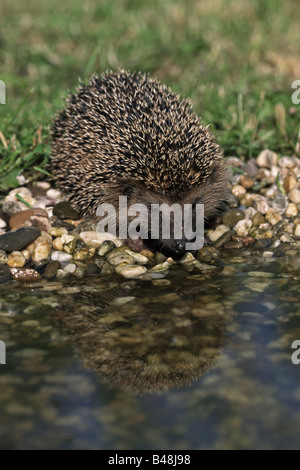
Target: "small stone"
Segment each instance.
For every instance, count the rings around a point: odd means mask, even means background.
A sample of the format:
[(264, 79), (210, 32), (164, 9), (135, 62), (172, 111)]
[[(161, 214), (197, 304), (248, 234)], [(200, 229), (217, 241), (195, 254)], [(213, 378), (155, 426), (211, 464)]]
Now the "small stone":
[(37, 281), (41, 279), (41, 275), (35, 270), (34, 269), (18, 268), (11, 268), (10, 270), (12, 275), (15, 280), (22, 282), (33, 282)]
[(219, 248), (220, 248), (226, 244), (228, 244), (230, 241), (234, 231), (230, 230), (226, 232), (219, 238), (218, 238), (214, 244), (214, 247), (218, 249)]
[(76, 270), (76, 264), (72, 263), (69, 264), (64, 267), (64, 271), (71, 274), (75, 272)]
[(278, 157), (277, 154), (273, 152), (268, 149), (265, 149), (259, 154), (256, 160), (256, 162), (259, 167), (266, 168), (270, 168), (274, 165), (278, 165), (277, 164)]
[(239, 249), (243, 247), (243, 244), (244, 243), (235, 241), (231, 241), (229, 242), (224, 245), (225, 250), (226, 249)]
[(296, 166), (297, 166), (297, 162), (293, 157), (285, 156), (284, 156), (279, 159), (278, 164), (281, 168), (292, 168)]
[(151, 251), (147, 249), (145, 249), (141, 251), (140, 254), (144, 256), (149, 260), (153, 259), (155, 256), (155, 254)]
[(298, 214), (298, 208), (296, 204), (294, 203), (289, 203), (286, 209), (285, 214), (286, 217), (291, 218), (296, 217)]
[(274, 209), (270, 208), (267, 213), (265, 219), (269, 222), (274, 226), (275, 225), (282, 219), (281, 215), (276, 211)]
[(53, 240), (53, 249), (59, 251), (63, 251), (63, 244), (61, 238), (62, 237), (58, 237)]
[(73, 255), (73, 259), (77, 261), (80, 261), (91, 258), (95, 254), (96, 250), (95, 248), (89, 247), (91, 248), (85, 247), (80, 250), (76, 251), (75, 251)]
[(120, 297), (113, 300), (112, 304), (116, 306), (121, 306), (125, 304), (134, 300), (135, 300), (135, 297), (133, 296), (127, 296), (125, 297)]
[(246, 219), (250, 219), (252, 220), (254, 216), (257, 212), (253, 207), (247, 207), (246, 211), (245, 209), (244, 211), (245, 217)]
[(5, 228), (7, 224), (6, 223), (4, 219), (0, 218), (0, 229), (1, 229)]
[(284, 179), (284, 184), (283, 182), (284, 189), (286, 192), (287, 193), (291, 191), (297, 184), (297, 180), (296, 176), (293, 171), (289, 171), (285, 178)]
[(170, 269), (171, 265), (169, 262), (165, 261), (165, 262), (158, 264), (150, 269), (148, 272), (159, 272), (166, 271)]
[(230, 228), (234, 227), (239, 220), (243, 220), (245, 218), (245, 214), (242, 210), (236, 209), (229, 209), (229, 210), (225, 212), (222, 219), (222, 223), (225, 225), (229, 226)]
[(116, 273), (126, 278), (134, 278), (140, 276), (146, 272), (147, 270), (148, 269), (143, 266), (137, 265), (124, 265), (120, 266), (117, 266), (115, 270)]
[(234, 195), (238, 197), (240, 197), (246, 193), (246, 189), (241, 185), (234, 185), (231, 190)]
[(213, 242), (217, 241), (224, 233), (230, 230), (230, 228), (226, 225), (221, 224), (214, 230), (209, 230), (207, 233), (207, 235), (210, 241)]
[(249, 189), (253, 188), (254, 180), (248, 176), (244, 175), (241, 175), (240, 180), (240, 182), (244, 188)]
[(210, 261), (219, 257), (220, 252), (214, 247), (210, 246), (204, 246), (198, 251), (197, 255), (199, 259), (199, 260), (207, 262), (208, 261)]
[(294, 229), (294, 234), (296, 237), (300, 237), (300, 224), (297, 224)]
[(171, 284), (170, 280), (166, 279), (154, 279), (153, 281), (152, 279), (152, 284), (155, 286), (161, 287), (170, 286)]
[(46, 267), (45, 271), (44, 272), (44, 277), (47, 279), (51, 279), (55, 278), (58, 270), (61, 266), (61, 263), (58, 261), (50, 261), (50, 262)]
[(265, 199), (263, 197), (259, 196), (254, 199), (254, 206), (258, 213), (265, 214), (267, 213), (269, 209), (269, 205)]
[(66, 201), (62, 201), (54, 205), (53, 210), (53, 215), (61, 219), (68, 219), (77, 220), (80, 218), (79, 215), (76, 211), (70, 204), (70, 203)]
[(51, 255), (51, 260), (54, 261), (58, 261), (63, 264), (67, 263), (72, 260), (72, 256), (73, 255), (58, 251), (53, 251)]
[(88, 231), (84, 231), (86, 232), (81, 232), (79, 235), (82, 240), (87, 246), (94, 247), (99, 247), (104, 241), (108, 240), (112, 240), (117, 247), (119, 247), (123, 245), (122, 241), (116, 238), (114, 235), (107, 232), (101, 233), (103, 232)]
[(57, 200), (61, 198), (62, 196), (61, 191), (53, 188), (49, 189), (46, 193), (47, 196), (52, 199)]
[(241, 243), (245, 246), (248, 246), (254, 243), (255, 241), (255, 239), (251, 236), (248, 235), (246, 236), (234, 234), (232, 236), (232, 241), (234, 242)]
[(32, 242), (36, 240), (40, 235), (40, 230), (34, 227), (23, 227), (15, 231), (8, 232), (0, 236), (0, 250), (3, 250), (7, 252), (18, 251), (22, 250), (24, 248)]
[(292, 189), (288, 194), (288, 196), (289, 200), (293, 203), (298, 204), (300, 203), (300, 190), (296, 189)]
[(137, 264), (143, 264), (141, 265), (148, 263), (148, 258), (144, 256), (140, 253), (136, 253), (130, 250), (131, 249), (126, 249), (125, 252), (131, 256)]
[(101, 272), (100, 268), (94, 263), (89, 263), (86, 270), (86, 274), (90, 274), (91, 275), (96, 274), (100, 274)]
[(13, 267), (23, 267), (26, 263), (26, 259), (22, 253), (18, 251), (11, 252), (8, 256), (7, 262), (8, 266)]
[(107, 260), (111, 265), (116, 266), (117, 266), (124, 263), (130, 265), (134, 264), (134, 258), (128, 254), (123, 252), (113, 251), (107, 256)]
[(65, 251), (67, 253), (72, 253), (75, 251), (76, 247), (76, 239), (73, 235), (69, 235), (65, 234), (61, 236), (61, 240), (63, 245), (63, 251)]
[(244, 219), (244, 220), (239, 221), (234, 228), (234, 229), (238, 235), (242, 235), (244, 236), (248, 235), (249, 230), (252, 226), (252, 221), (248, 219)]
[(48, 231), (49, 234), (53, 237), (61, 237), (63, 235), (67, 235), (68, 233), (67, 229), (63, 227), (51, 227)]
[(35, 264), (39, 264), (41, 261), (46, 260), (50, 257), (51, 251), (51, 244), (48, 239), (47, 240), (45, 236), (40, 236), (35, 242), (35, 247), (32, 255), (32, 259)]
[(252, 225), (255, 227), (258, 227), (265, 222), (265, 217), (259, 212), (257, 212), (253, 217), (252, 221)]
[(6, 265), (0, 265), (0, 283), (5, 282), (6, 282), (10, 279), (11, 275), (10, 268)]
[(255, 159), (251, 159), (249, 160), (248, 160), (244, 167), (244, 170), (246, 174), (253, 178), (254, 177), (255, 177), (258, 171), (258, 166), (257, 168), (256, 160)]
[(22, 225), (27, 221), (33, 216), (37, 216), (48, 219), (48, 214), (45, 210), (41, 209), (29, 209), (16, 213), (10, 218), (9, 223), (10, 228), (12, 229), (17, 226)]
[(109, 240), (107, 240), (103, 242), (99, 248), (98, 253), (100, 256), (104, 256), (109, 253), (116, 248), (116, 246), (113, 241)]
[(5, 251), (1, 250), (0, 251), (0, 265), (2, 265), (6, 264), (7, 260), (7, 255)]
[(265, 258), (269, 258), (273, 257), (274, 253), (271, 251), (264, 251), (263, 253), (263, 257)]

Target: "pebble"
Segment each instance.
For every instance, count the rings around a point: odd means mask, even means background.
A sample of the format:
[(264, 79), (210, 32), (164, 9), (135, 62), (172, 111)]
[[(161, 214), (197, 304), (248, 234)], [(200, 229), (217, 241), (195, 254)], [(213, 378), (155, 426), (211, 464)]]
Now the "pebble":
[(3, 250), (7, 252), (17, 251), (21, 250), (34, 241), (39, 237), (41, 233), (40, 230), (34, 227), (24, 227), (14, 231), (8, 232), (0, 236), (0, 250)]
[(35, 242), (35, 246), (32, 255), (32, 259), (34, 263), (39, 264), (41, 261), (46, 260), (50, 257), (51, 252), (51, 248), (52, 246), (48, 239), (47, 240), (45, 236), (40, 236)]
[(126, 278), (134, 278), (139, 276), (143, 274), (147, 271), (147, 268), (143, 266), (137, 265), (123, 265), (121, 266), (117, 266), (115, 270), (117, 274), (118, 274)]
[(71, 263), (67, 265), (63, 268), (65, 272), (73, 274), (71, 273), (74, 273), (76, 270), (76, 264), (72, 263)]
[(1, 250), (0, 251), (0, 265), (2, 265), (6, 264), (7, 260), (7, 255), (5, 251)]
[(275, 210), (271, 208), (270, 208), (267, 213), (265, 219), (269, 222), (274, 226), (275, 225), (282, 219), (281, 215)]
[(294, 234), (296, 237), (300, 237), (300, 224), (297, 224), (294, 229)]
[(119, 247), (123, 245), (122, 241), (118, 239), (115, 238), (113, 234), (108, 233), (104, 233), (93, 231), (84, 231), (86, 232), (81, 232), (79, 235), (82, 240), (85, 244), (86, 245), (90, 247), (97, 247), (101, 246), (102, 243), (107, 240), (112, 240), (117, 247)]
[(86, 274), (100, 274), (101, 272), (100, 268), (94, 263), (89, 263), (86, 270)]
[(61, 219), (67, 219), (78, 220), (80, 217), (77, 211), (71, 206), (69, 202), (65, 201), (61, 201), (54, 205), (53, 210), (53, 215)]
[(252, 188), (254, 184), (254, 180), (250, 177), (246, 175), (241, 175), (240, 180), (241, 183), (243, 187), (247, 189), (251, 189)]
[(60, 199), (62, 195), (60, 190), (52, 188), (50, 189), (46, 192), (46, 194), (47, 196), (52, 199), (56, 200)]
[(259, 212), (255, 212), (257, 213), (253, 216), (252, 223), (253, 227), (258, 227), (265, 222), (265, 217)]
[(269, 209), (269, 205), (267, 201), (263, 198), (260, 196), (259, 196), (254, 199), (254, 207), (257, 211), (258, 212), (262, 214), (266, 214), (267, 213)]
[(230, 228), (234, 227), (239, 220), (241, 220), (245, 219), (245, 214), (242, 210), (236, 209), (231, 209), (227, 211), (226, 211), (223, 216), (222, 219), (222, 223), (225, 225), (229, 226)]
[(58, 270), (61, 266), (61, 263), (58, 261), (50, 261), (50, 262), (46, 267), (45, 271), (44, 272), (44, 277), (47, 279), (51, 279), (55, 278)]
[(116, 246), (113, 241), (109, 240), (106, 240), (101, 244), (99, 248), (98, 253), (100, 256), (104, 256), (109, 253), (114, 249), (116, 248)]
[(63, 263), (67, 263), (72, 260), (72, 256), (73, 255), (62, 252), (57, 251), (53, 251), (51, 254), (51, 260), (54, 261), (58, 261), (63, 264)]
[(293, 203), (298, 204), (300, 203), (300, 190), (296, 189), (292, 189), (288, 194), (288, 196), (289, 200)]
[(291, 217), (296, 217), (298, 214), (298, 208), (296, 204), (294, 203), (289, 203), (286, 209), (285, 213), (286, 217), (293, 218)]
[(148, 258), (140, 253), (136, 253), (128, 249), (126, 249), (125, 252), (131, 256), (137, 264), (147, 264), (149, 260), (148, 259)]
[(214, 247), (218, 249), (219, 248), (229, 243), (234, 232), (231, 230), (230, 230), (226, 232), (219, 238), (217, 240), (214, 244)]
[(107, 260), (111, 265), (116, 266), (117, 266), (123, 263), (130, 265), (134, 264), (135, 261), (133, 257), (127, 253), (115, 251), (113, 251), (107, 256)]
[(0, 229), (1, 229), (5, 228), (7, 224), (6, 223), (4, 219), (0, 218)]
[(0, 283), (5, 282), (9, 280), (11, 276), (10, 268), (6, 265), (0, 265)]
[(297, 180), (296, 176), (293, 171), (289, 171), (286, 177), (285, 177), (283, 185), (286, 192), (287, 193), (291, 191), (297, 184)]
[(278, 157), (276, 153), (268, 149), (265, 149), (259, 154), (256, 160), (256, 162), (259, 167), (266, 168), (270, 168), (274, 165), (278, 165), (277, 164)]
[[(165, 262), (158, 264), (150, 269), (149, 270), (148, 272), (160, 272), (165, 271), (170, 269), (171, 265), (168, 261), (165, 261)], [(194, 259), (195, 261), (195, 258)]]
[(48, 231), (49, 234), (53, 237), (61, 237), (63, 235), (67, 235), (68, 233), (67, 229), (63, 227), (58, 227), (54, 226), (56, 227), (51, 227)]
[(207, 233), (207, 235), (210, 240), (210, 241), (214, 242), (220, 238), (224, 233), (230, 230), (230, 229), (227, 225), (221, 224), (214, 230), (209, 230)]
[(234, 234), (232, 236), (232, 241), (234, 242), (241, 243), (246, 246), (253, 244), (255, 241), (256, 240), (252, 237), (248, 235), (246, 236)]
[(18, 251), (14, 251), (8, 255), (7, 261), (7, 265), (10, 267), (22, 267), (26, 264), (26, 260), (25, 256), (22, 253)]
[(234, 228), (237, 235), (241, 235), (245, 236), (248, 235), (249, 230), (252, 226), (252, 221), (249, 219), (243, 219), (245, 220), (240, 220), (235, 226)]
[(91, 247), (90, 248), (86, 247), (85, 247), (80, 250), (74, 252), (73, 257), (73, 259), (78, 261), (88, 259), (95, 255), (96, 249)]
[(10, 270), (12, 275), (15, 280), (22, 282), (33, 282), (37, 281), (41, 279), (41, 275), (35, 270), (34, 269), (22, 268), (11, 268)]
[(246, 188), (241, 185), (234, 185), (232, 188), (232, 192), (235, 196), (240, 197), (246, 193)]

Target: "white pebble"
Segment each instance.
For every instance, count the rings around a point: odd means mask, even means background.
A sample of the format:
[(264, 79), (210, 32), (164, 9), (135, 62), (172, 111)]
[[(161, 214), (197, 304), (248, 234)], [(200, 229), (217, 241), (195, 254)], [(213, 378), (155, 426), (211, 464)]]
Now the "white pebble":
[(51, 260), (56, 261), (58, 261), (62, 263), (67, 263), (72, 260), (72, 255), (70, 254), (58, 251), (53, 251), (51, 255)]

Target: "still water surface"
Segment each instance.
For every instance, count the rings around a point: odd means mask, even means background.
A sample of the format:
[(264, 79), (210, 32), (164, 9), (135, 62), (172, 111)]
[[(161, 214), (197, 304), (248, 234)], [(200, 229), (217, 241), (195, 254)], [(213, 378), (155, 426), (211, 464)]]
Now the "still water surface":
[(300, 366), (292, 363), (292, 342), (300, 339), (300, 256), (265, 259), (247, 253), (239, 257), (225, 257), (224, 264), (209, 272), (200, 273), (186, 272), (181, 266), (172, 270), (167, 277), (168, 281), (154, 284), (150, 281), (124, 281), (118, 276), (63, 280), (62, 285), (57, 281), (22, 286), (14, 281), (0, 285), (0, 339), (6, 343), (6, 365), (0, 365), (0, 449), (7, 449), (230, 449), (300, 449)]

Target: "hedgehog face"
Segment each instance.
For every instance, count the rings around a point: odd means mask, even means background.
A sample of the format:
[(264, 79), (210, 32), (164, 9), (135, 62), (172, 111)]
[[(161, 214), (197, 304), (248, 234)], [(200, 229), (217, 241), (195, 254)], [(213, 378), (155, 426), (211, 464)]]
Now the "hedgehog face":
[[(191, 243), (195, 241), (195, 237), (187, 237), (184, 231), (184, 221), (185, 207), (191, 206), (191, 230), (195, 232), (197, 225), (197, 216), (196, 205), (200, 204), (204, 206), (204, 215), (205, 221), (209, 221), (221, 208), (224, 191), (223, 179), (221, 175), (220, 167), (214, 171), (206, 181), (178, 195), (173, 191), (169, 191), (163, 188), (159, 192), (156, 187), (149, 188), (145, 188), (143, 184), (130, 179), (117, 181), (109, 184), (105, 187), (103, 199), (104, 203), (112, 204), (117, 213), (117, 218), (118, 229), (120, 223), (126, 223), (126, 227), (132, 223), (138, 215), (138, 224), (137, 231), (141, 233), (138, 240), (131, 238), (129, 232), (126, 240), (130, 247), (136, 251), (140, 251), (146, 247), (177, 259), (181, 257), (185, 252), (187, 243)], [(176, 235), (175, 224), (178, 219), (174, 220), (174, 212), (170, 211), (169, 217), (170, 227), (170, 231), (167, 235), (163, 233), (162, 213), (159, 217), (153, 217), (153, 208), (160, 208), (165, 207), (178, 209), (183, 218), (179, 220), (181, 236)], [(122, 208), (120, 208), (120, 197), (125, 200), (126, 206), (126, 210), (133, 208), (128, 212), (122, 212)], [(153, 236), (155, 229), (158, 234), (158, 238)], [(146, 232), (141, 230), (141, 226), (146, 227)], [(158, 227), (152, 225), (158, 223)], [(127, 217), (126, 222), (123, 217)], [(141, 211), (138, 210), (141, 205)]]

